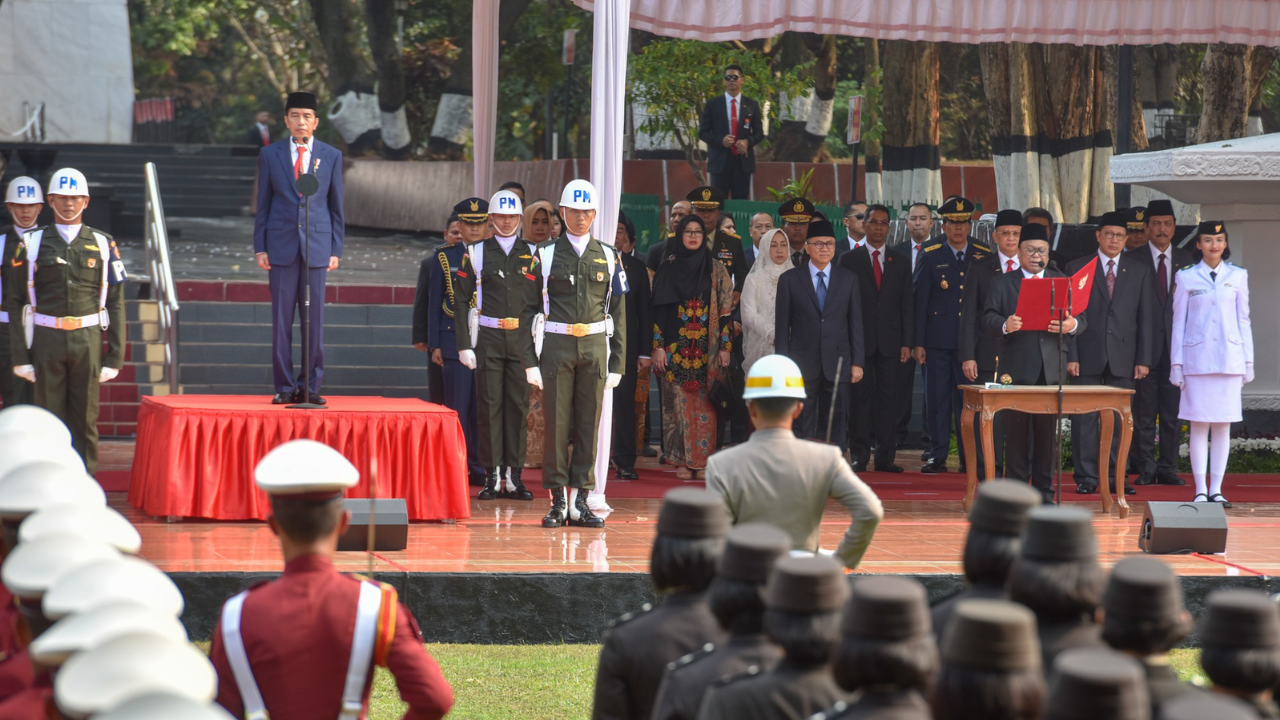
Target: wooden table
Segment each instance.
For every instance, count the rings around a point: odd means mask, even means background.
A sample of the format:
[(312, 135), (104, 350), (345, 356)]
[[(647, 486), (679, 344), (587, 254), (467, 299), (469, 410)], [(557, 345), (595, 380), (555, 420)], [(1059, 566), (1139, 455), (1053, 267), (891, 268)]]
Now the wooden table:
[[(967, 484), (963, 505), (966, 513), (972, 505), (977, 489), (977, 470), (974, 423), (976, 412), (980, 423), (984, 458), (995, 458), (992, 419), (997, 411), (1006, 410), (1037, 414), (1057, 414), (1057, 386), (1006, 386), (988, 389), (983, 385), (962, 385), (964, 413), (962, 419), (962, 441), (967, 464)], [(1129, 506), (1124, 495), (1125, 470), (1133, 431), (1131, 404), (1133, 390), (1106, 386), (1064, 386), (1062, 412), (1064, 416), (1096, 412), (1100, 413), (1101, 425), (1099, 449), (1099, 489), (1103, 512), (1110, 513), (1113, 503), (1109, 481), (1109, 460), (1114, 421), (1113, 412), (1119, 414), (1122, 420), (1115, 478), (1120, 519), (1129, 515)], [(984, 462), (987, 481), (995, 478), (995, 462)]]

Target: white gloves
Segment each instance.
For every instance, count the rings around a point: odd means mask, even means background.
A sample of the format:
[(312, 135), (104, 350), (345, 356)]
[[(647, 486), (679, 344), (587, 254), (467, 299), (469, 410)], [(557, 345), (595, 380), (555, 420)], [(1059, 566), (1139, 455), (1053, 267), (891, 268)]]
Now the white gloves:
[(101, 370), (99, 377), (99, 382), (102, 383), (108, 382), (118, 376), (120, 370), (111, 368), (105, 367)]
[(15, 366), (12, 371), (15, 375), (32, 383), (35, 383), (35, 378), (34, 365), (27, 365)]
[(1252, 382), (1255, 378), (1254, 367), (1253, 363), (1246, 363), (1245, 383)]
[(461, 350), (459, 353), (459, 360), (462, 365), (471, 370), (475, 370), (476, 366), (476, 357), (473, 350)]
[(1171, 365), (1169, 377), (1171, 383), (1181, 389), (1184, 387), (1184, 380), (1183, 369), (1181, 365)]
[(526, 368), (526, 377), (529, 384), (538, 389), (543, 389), (543, 382), (542, 375), (538, 367)]
[(620, 383), (623, 376), (619, 373), (609, 373), (606, 378), (605, 385), (605, 390), (610, 390), (616, 388)]

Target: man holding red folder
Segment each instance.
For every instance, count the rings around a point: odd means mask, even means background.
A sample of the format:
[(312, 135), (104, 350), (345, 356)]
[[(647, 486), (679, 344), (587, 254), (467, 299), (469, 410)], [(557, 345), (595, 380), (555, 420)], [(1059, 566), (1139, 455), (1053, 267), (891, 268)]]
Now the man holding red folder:
[[(1037, 223), (1022, 226), (1019, 247), (1019, 270), (1001, 275), (994, 283), (982, 317), (983, 330), (989, 335), (1001, 338), (1000, 357), (1001, 381), (1019, 385), (1047, 385), (1056, 382), (1060, 368), (1057, 333), (1065, 333), (1068, 351), (1086, 325), (1083, 317), (1076, 318), (1067, 313), (1063, 320), (1049, 319), (1046, 330), (1023, 329), (1024, 321), (1038, 326), (1044, 318), (1019, 316), (1019, 294), (1025, 279), (1066, 278), (1055, 270), (1046, 270), (1050, 250), (1047, 230)], [(1043, 496), (1046, 502), (1053, 502), (1052, 475), (1054, 466), (1053, 449), (1054, 416), (1009, 411), (1006, 420), (1005, 475), (1010, 478), (1030, 482)], [(1028, 447), (1027, 423), (1032, 427), (1032, 446)], [(1064, 307), (1068, 300), (1064, 297), (1060, 301)]]

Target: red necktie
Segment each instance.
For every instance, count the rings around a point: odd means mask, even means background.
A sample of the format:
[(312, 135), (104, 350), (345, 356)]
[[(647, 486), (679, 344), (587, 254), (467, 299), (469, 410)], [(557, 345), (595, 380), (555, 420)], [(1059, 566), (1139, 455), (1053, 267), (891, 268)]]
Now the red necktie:
[(1006, 261), (1006, 272), (1012, 272), (1014, 268), (1013, 265), (1013, 261), (1010, 259)]
[(264, 147), (270, 144), (269, 135), (265, 127), (260, 128), (260, 132), (261, 140)]
[(874, 276), (877, 289), (878, 291), (881, 287), (882, 277), (882, 270), (879, 257), (880, 251), (875, 249), (872, 254), (873, 268)]
[(294, 166), (295, 176), (295, 180), (300, 176), (303, 165), (303, 157), (305, 150), (304, 146), (295, 144), (295, 148), (297, 152), (297, 158)]
[(1157, 280), (1160, 294), (1162, 301), (1167, 300), (1168, 294), (1168, 277), (1166, 264), (1166, 257), (1164, 253), (1159, 254), (1159, 261), (1157, 275)]
[(730, 99), (730, 134), (736, 141), (737, 137), (737, 124), (738, 124), (736, 108), (736, 99)]

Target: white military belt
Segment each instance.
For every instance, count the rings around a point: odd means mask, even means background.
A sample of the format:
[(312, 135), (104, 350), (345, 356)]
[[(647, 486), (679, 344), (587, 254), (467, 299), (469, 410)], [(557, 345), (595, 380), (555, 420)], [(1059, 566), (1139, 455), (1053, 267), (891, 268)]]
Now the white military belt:
[(96, 314), (77, 317), (71, 316), (59, 317), (34, 313), (34, 325), (68, 331), (89, 327), (99, 326), (101, 322), (101, 314)]
[(567, 335), (575, 337), (583, 337), (591, 335), (600, 334), (606, 332), (606, 322), (602, 321), (591, 323), (578, 323), (572, 324), (547, 321), (545, 325), (546, 332), (563, 335)]
[(503, 330), (514, 330), (520, 328), (520, 319), (516, 317), (508, 318), (499, 318), (480, 315), (479, 320), (479, 325), (485, 327)]

